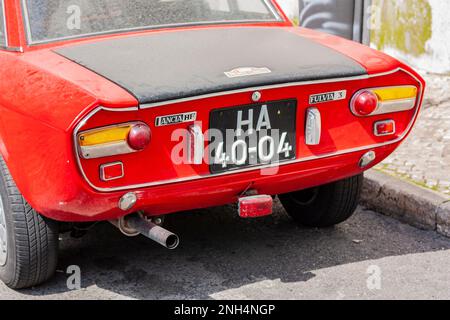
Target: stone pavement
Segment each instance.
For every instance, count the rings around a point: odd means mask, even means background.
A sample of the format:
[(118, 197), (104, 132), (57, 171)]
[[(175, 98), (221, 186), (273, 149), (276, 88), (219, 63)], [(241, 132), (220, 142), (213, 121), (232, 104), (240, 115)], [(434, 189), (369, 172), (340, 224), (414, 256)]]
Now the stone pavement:
[(423, 74), (426, 80), (428, 85), (425, 96), (424, 106), (414, 129), (406, 141), (394, 154), (374, 169), (396, 176), (413, 183), (439, 192), (450, 197), (450, 76), (442, 76), (427, 74)]

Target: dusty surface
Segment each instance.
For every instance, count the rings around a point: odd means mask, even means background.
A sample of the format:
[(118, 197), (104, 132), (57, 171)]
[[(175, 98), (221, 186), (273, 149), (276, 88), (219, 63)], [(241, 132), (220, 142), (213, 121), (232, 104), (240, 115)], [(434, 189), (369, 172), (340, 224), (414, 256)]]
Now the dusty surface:
[[(17, 292), (8, 289), (0, 283), (0, 299), (310, 299), (349, 299), (450, 298), (450, 241), (434, 233), (419, 230), (378, 214), (360, 209), (356, 215), (346, 223), (335, 228), (323, 230), (306, 229), (295, 226), (280, 207), (274, 216), (257, 220), (245, 221), (235, 217), (232, 207), (175, 215), (167, 225), (182, 238), (181, 248), (171, 252), (143, 238), (125, 238), (108, 224), (97, 225), (86, 238), (76, 240), (65, 237), (61, 244), (60, 271), (51, 282), (38, 288)], [(66, 289), (67, 276), (64, 272), (69, 265), (77, 265), (81, 267), (82, 289), (73, 291)], [(367, 285), (368, 271), (381, 271), (380, 289), (369, 289)]]

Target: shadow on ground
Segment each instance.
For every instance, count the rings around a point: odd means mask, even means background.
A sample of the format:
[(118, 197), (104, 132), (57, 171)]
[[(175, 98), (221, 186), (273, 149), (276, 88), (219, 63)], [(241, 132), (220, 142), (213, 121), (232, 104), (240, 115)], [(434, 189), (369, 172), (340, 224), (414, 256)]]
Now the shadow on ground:
[(79, 265), (82, 272), (82, 288), (95, 286), (126, 298), (149, 299), (210, 299), (213, 294), (229, 289), (237, 288), (260, 281), (278, 279), (283, 283), (304, 282), (315, 277), (314, 270), (363, 261), (380, 259), (386, 257), (450, 249), (450, 242), (432, 232), (421, 231), (360, 208), (355, 216), (346, 223), (334, 228), (322, 230), (301, 228), (293, 224), (278, 204), (277, 212), (271, 217), (254, 220), (242, 220), (236, 217), (233, 208), (227, 207), (184, 213), (171, 216), (166, 226), (179, 234), (182, 240), (180, 247), (174, 251), (169, 251), (144, 238), (126, 238), (107, 223), (98, 225), (84, 239), (76, 240), (64, 236), (61, 246), (60, 271), (50, 283), (35, 289), (21, 291), (21, 294), (44, 297), (48, 295), (67, 292), (65, 269), (71, 265)]

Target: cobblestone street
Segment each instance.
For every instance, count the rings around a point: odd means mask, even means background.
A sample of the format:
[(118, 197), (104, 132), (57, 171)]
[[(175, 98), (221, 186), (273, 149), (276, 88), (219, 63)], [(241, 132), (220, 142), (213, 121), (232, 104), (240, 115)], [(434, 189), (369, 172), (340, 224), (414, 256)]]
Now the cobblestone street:
[(450, 196), (450, 80), (450, 76), (445, 77), (425, 74), (424, 76), (427, 81), (428, 86), (425, 98), (424, 107), (419, 117), (418, 121), (411, 134), (404, 144), (390, 157), (381, 164), (376, 167), (376, 169), (402, 178), (419, 185), (439, 192)]

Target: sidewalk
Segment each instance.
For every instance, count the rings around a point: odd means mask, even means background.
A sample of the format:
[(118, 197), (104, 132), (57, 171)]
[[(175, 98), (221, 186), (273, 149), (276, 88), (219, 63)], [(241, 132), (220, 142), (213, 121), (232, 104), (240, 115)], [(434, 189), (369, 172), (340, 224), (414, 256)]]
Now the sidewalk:
[(450, 199), (450, 76), (446, 77), (426, 74), (424, 76), (428, 85), (425, 97), (424, 106), (417, 122), (411, 134), (403, 145), (389, 158), (375, 168), (377, 170), (389, 174), (418, 185), (438, 192), (446, 196)]

